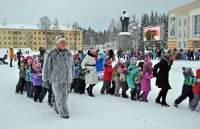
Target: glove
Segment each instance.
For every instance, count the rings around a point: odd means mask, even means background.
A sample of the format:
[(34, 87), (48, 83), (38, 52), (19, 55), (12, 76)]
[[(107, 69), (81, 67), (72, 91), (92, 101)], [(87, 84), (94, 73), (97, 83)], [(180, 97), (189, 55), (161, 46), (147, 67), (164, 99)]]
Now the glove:
[(42, 73), (41, 73), (39, 74), (38, 75), (38, 76), (42, 76)]

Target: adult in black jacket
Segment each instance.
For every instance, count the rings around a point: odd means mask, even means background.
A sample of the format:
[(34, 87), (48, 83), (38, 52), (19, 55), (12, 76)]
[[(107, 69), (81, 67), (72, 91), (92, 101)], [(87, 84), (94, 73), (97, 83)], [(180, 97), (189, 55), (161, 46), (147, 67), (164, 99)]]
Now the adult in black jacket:
[[(164, 53), (163, 59), (161, 59), (159, 63), (157, 63), (154, 67), (153, 74), (155, 78), (156, 76), (156, 86), (157, 84), (158, 88), (162, 88), (161, 89), (156, 99), (156, 103), (163, 105), (161, 106), (169, 107), (169, 106), (166, 102), (166, 98), (168, 90), (171, 89), (171, 86), (170, 86), (168, 78), (169, 78), (169, 72), (171, 68), (172, 63), (173, 63), (171, 59), (170, 60), (170, 56), (167, 52), (165, 55)], [(161, 96), (162, 98), (162, 102), (160, 102)]]

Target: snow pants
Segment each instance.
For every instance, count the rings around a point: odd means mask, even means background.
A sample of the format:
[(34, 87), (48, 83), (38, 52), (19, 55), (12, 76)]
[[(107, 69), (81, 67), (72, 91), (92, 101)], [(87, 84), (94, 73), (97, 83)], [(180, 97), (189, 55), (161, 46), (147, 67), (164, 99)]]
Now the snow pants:
[(191, 100), (192, 100), (194, 96), (192, 91), (192, 87), (188, 87), (184, 86), (182, 90), (182, 94), (179, 96), (180, 97), (176, 99), (175, 102), (177, 104), (179, 104), (188, 97), (189, 97), (189, 102), (191, 102)]
[(194, 93), (194, 97), (191, 101), (190, 104), (190, 108), (194, 110), (197, 106), (200, 100), (200, 94), (196, 93)]
[(67, 103), (68, 98), (70, 90), (70, 85), (72, 84), (62, 83), (56, 82), (52, 82), (52, 89), (55, 97), (54, 110), (59, 113), (60, 116), (63, 117), (69, 116), (68, 108)]

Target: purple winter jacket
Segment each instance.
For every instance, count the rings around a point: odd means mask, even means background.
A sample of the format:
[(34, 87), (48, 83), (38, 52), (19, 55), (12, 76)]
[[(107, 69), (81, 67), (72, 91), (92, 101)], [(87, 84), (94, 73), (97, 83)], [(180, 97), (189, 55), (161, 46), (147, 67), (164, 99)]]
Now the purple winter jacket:
[(153, 77), (153, 73), (146, 72), (143, 76), (141, 80), (141, 91), (146, 92), (147, 91), (151, 91), (151, 82), (150, 78), (151, 80), (154, 76)]
[(42, 80), (42, 76), (37, 76), (43, 72), (41, 70), (35, 73), (32, 73), (31, 76), (33, 80), (33, 86), (37, 86), (41, 85), (42, 86), (43, 81)]

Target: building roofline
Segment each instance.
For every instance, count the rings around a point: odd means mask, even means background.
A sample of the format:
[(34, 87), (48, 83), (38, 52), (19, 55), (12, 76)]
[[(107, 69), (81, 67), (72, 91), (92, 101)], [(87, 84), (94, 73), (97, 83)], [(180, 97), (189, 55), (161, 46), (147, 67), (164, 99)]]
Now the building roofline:
[(193, 1), (180, 6), (169, 10), (169, 12), (173, 11), (177, 9), (182, 8), (189, 6), (193, 4), (196, 4), (196, 2), (200, 2), (200, 0), (193, 0)]

